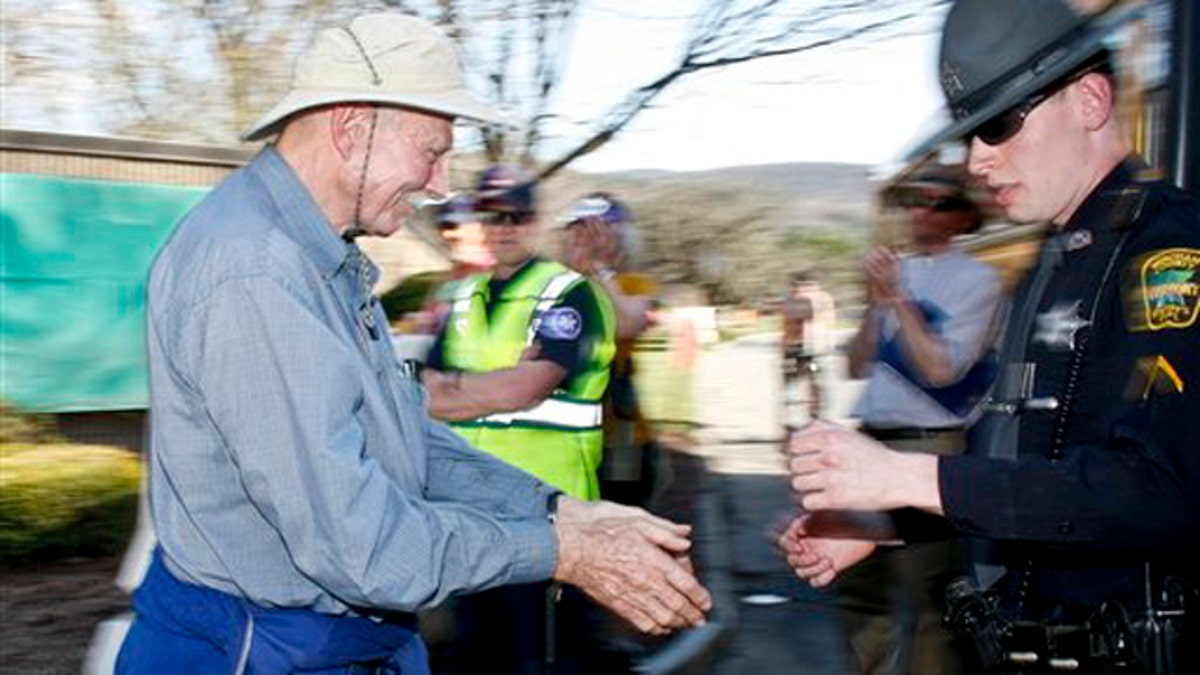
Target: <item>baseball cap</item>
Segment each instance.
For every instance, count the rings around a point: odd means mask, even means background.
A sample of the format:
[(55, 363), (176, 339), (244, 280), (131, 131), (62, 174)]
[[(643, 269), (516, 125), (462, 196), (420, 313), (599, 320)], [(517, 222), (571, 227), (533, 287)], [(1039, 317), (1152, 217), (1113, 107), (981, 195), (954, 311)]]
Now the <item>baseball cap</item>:
[(627, 207), (607, 193), (597, 192), (585, 196), (577, 201), (566, 215), (560, 220), (563, 225), (590, 218), (598, 218), (602, 222), (612, 225), (629, 223), (633, 221), (633, 215)]
[(417, 17), (394, 12), (379, 12), (358, 16), (347, 26), (325, 29), (318, 33), (313, 43), (297, 58), (289, 90), (278, 103), (242, 134), (243, 141), (257, 140), (278, 132), (288, 117), (307, 109), (339, 103), (358, 102), (400, 107), (486, 123), (511, 124), (501, 113), (476, 98), (467, 89), (460, 63), (449, 38), (431, 23)]
[(521, 167), (507, 164), (498, 164), (490, 167), (481, 173), (477, 186), (476, 207), (478, 211), (489, 213), (508, 213), (526, 215), (536, 211), (536, 195), (533, 177)]
[(481, 215), (476, 208), (475, 200), (470, 195), (459, 193), (454, 195), (437, 207), (436, 222), (439, 226), (453, 226), (478, 221)]

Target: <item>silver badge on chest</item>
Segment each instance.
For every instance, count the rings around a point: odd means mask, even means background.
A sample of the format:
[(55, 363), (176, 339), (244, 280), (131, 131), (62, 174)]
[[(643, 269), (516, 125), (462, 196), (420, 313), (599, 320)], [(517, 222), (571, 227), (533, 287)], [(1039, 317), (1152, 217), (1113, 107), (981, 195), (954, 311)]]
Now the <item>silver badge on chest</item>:
[(1033, 339), (1034, 343), (1043, 343), (1050, 349), (1054, 351), (1071, 351), (1075, 349), (1076, 343), (1076, 336), (1079, 330), (1090, 325), (1090, 321), (1079, 316), (1080, 300), (1069, 302), (1064, 301), (1055, 303), (1048, 311), (1039, 314), (1036, 318), (1036, 327)]

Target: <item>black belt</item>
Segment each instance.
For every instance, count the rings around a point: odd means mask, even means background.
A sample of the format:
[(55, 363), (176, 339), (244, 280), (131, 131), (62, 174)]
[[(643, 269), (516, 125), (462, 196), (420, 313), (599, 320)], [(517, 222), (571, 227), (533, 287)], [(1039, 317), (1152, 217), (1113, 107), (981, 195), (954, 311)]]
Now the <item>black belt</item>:
[(885, 428), (865, 426), (860, 430), (865, 434), (879, 441), (912, 440), (926, 440), (953, 435), (962, 435), (965, 431), (964, 427), (925, 428), (915, 427), (907, 427)]

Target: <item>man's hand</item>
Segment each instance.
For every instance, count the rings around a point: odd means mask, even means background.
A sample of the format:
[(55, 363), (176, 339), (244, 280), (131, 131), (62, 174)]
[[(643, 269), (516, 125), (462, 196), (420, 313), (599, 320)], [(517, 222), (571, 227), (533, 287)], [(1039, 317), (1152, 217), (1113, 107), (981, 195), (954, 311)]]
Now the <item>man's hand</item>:
[(942, 509), (938, 479), (938, 457), (922, 453), (901, 453), (890, 450), (869, 437), (827, 422), (817, 421), (792, 434), (789, 444), (788, 466), (792, 477), (792, 486), (800, 495), (803, 508), (809, 511), (840, 510), (883, 511), (910, 506), (941, 515)]
[(826, 537), (819, 526), (819, 517), (815, 514), (801, 514), (793, 519), (776, 540), (776, 544), (796, 574), (816, 589), (829, 584), (843, 571), (867, 558), (876, 548), (876, 542), (867, 540), (839, 538), (831, 535)]
[(863, 260), (863, 267), (867, 282), (868, 292), (868, 298), (872, 305), (879, 306), (891, 306), (903, 298), (899, 283), (899, 260), (895, 253), (886, 247), (876, 246), (868, 251)]
[(555, 527), (559, 545), (559, 558), (555, 573), (555, 580), (574, 585), (645, 633), (662, 635), (678, 628), (702, 625), (712, 605), (711, 596), (695, 578), (687, 553), (691, 546), (689, 526), (676, 524), (639, 509), (606, 502), (586, 503), (563, 495), (560, 499)]

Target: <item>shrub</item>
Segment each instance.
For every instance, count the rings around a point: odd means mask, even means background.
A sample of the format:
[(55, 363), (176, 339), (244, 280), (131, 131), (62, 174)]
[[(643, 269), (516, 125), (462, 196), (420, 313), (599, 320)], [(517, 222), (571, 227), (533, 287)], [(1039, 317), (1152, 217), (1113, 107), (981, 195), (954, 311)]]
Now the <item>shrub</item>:
[(51, 416), (42, 414), (34, 414), (20, 411), (4, 401), (0, 401), (0, 443), (30, 443), (56, 441), (62, 440), (55, 430), (55, 425)]
[(135, 454), (111, 447), (63, 444), (6, 443), (0, 446), (0, 563), (7, 565), (61, 557), (116, 554), (123, 550), (135, 523), (141, 474), (140, 461)]
[(385, 314), (390, 322), (395, 322), (408, 313), (422, 309), (428, 297), (440, 286), (445, 283), (448, 277), (446, 273), (437, 271), (414, 274), (404, 279), (380, 296), (380, 301)]

